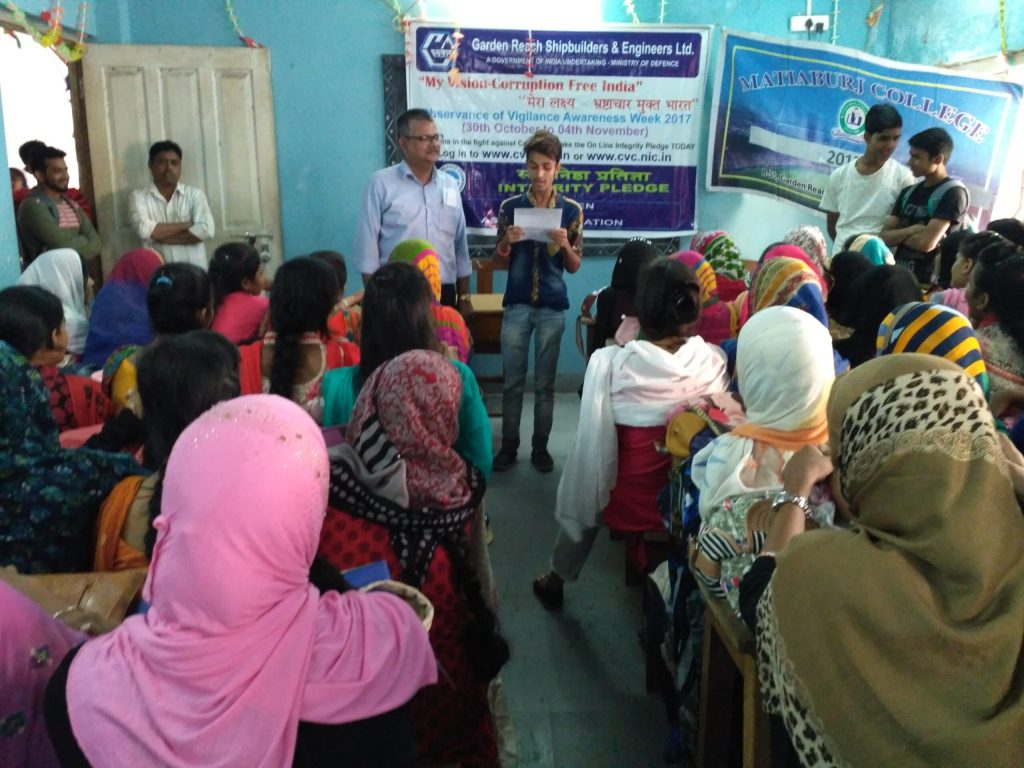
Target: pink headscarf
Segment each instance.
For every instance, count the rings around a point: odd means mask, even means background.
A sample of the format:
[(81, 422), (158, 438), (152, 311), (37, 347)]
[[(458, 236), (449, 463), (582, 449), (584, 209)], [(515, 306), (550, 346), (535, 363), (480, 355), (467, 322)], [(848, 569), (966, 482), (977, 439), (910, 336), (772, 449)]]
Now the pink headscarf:
[(69, 650), (86, 639), (85, 635), (50, 617), (41, 607), (6, 583), (0, 582), (0, 615), (3, 623), (0, 638), (0, 722), (9, 733), (0, 734), (0, 765), (8, 767), (56, 768), (59, 764), (48, 736), (43, 713), (43, 700), (47, 683)]
[(79, 746), (92, 764), (108, 766), (291, 766), (299, 721), (342, 724), (390, 711), (410, 700), (419, 688), (436, 681), (436, 666), (427, 635), (414, 612), (398, 598), (384, 593), (320, 593), (308, 582), (308, 570), (316, 552), (326, 506), (329, 461), (320, 429), (298, 405), (277, 396), (256, 395), (219, 403), (190, 425), (176, 442), (165, 472), (162, 512), (155, 522), (158, 534), (144, 594), (152, 606), (145, 616), (131, 616), (117, 630), (85, 645), (70, 667), (67, 693), (70, 721)]
[(462, 383), (458, 372), (449, 360), (439, 353), (423, 350), (414, 350), (402, 354), (377, 369), (363, 386), (349, 422), (347, 435), (350, 442), (355, 443), (368, 420), (375, 416), (406, 464), (407, 482), (410, 506), (447, 508), (464, 505), (471, 495), (466, 464), (453, 448), (459, 433), (458, 415), (462, 392)]
[(117, 261), (107, 278), (106, 282), (131, 282), (147, 286), (153, 274), (164, 262), (162, 256), (154, 250), (146, 248), (139, 248), (127, 252)]

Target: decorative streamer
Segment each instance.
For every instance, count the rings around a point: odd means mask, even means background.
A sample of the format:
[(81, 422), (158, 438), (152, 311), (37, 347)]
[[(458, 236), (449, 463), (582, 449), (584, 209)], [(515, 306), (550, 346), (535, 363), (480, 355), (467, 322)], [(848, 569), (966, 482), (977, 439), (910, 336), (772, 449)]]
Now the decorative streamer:
[(225, 0), (225, 7), (231, 27), (241, 42), (250, 48), (263, 48), (264, 46), (252, 38), (244, 34), (234, 9), (232, 0)]
[(631, 18), (631, 22), (634, 24), (639, 24), (640, 20), (636, 12), (636, 0), (623, 0), (623, 5), (627, 13)]
[(1007, 42), (1007, 37), (1005, 17), (1006, 5), (1005, 0), (1000, 0), (999, 7), (999, 21), (1001, 40), (1001, 50), (1004, 57), (1008, 60), (1009, 54)]
[(532, 36), (532, 30), (528, 30), (528, 37), (526, 38), (527, 48), (527, 67), (524, 75), (528, 78), (534, 78), (534, 73), (532, 67), (533, 63), (534, 47), (535, 40)]
[(456, 87), (461, 84), (461, 74), (458, 65), (458, 59), (461, 42), (464, 36), (458, 27), (452, 34), (454, 42), (452, 49), (449, 54), (448, 58), (450, 62), (448, 73), (449, 86)]
[(661, 0), (660, 6), (659, 23), (663, 25), (665, 22), (665, 16), (666, 12), (667, 0)]
[(58, 0), (55, 6), (40, 13), (39, 18), (48, 25), (46, 32), (41, 33), (20, 8), (11, 0), (7, 0), (4, 4), (13, 16), (14, 21), (22, 31), (32, 36), (36, 43), (51, 50), (63, 60), (69, 63), (80, 60), (84, 54), (85, 47), (86, 2), (80, 4), (78, 22), (79, 30), (78, 41), (69, 44), (64, 38), (62, 22), (63, 16), (62, 0)]

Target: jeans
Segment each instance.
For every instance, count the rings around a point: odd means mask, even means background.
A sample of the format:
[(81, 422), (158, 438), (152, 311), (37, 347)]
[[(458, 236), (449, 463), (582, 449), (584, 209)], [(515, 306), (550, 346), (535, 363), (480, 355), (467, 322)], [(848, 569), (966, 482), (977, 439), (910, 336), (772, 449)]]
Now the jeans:
[(535, 392), (533, 446), (545, 448), (552, 425), (555, 377), (565, 319), (565, 311), (522, 304), (511, 304), (504, 308), (501, 335), (501, 346), (504, 372), (503, 401), (502, 440), (518, 444), (523, 395), (528, 364), (530, 337), (536, 332), (534, 339), (534, 368)]

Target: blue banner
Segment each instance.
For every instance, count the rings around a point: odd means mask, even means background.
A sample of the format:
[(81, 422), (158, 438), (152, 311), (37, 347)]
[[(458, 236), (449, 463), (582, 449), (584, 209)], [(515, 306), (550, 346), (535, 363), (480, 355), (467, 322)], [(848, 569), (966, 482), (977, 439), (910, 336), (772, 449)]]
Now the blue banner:
[(995, 197), (1022, 95), (1021, 87), (1013, 83), (953, 73), (936, 68), (904, 64), (837, 47), (818, 44), (790, 42), (728, 32), (724, 34), (717, 69), (712, 117), (714, 140), (709, 142), (707, 184), (712, 189), (737, 190), (766, 194), (816, 209), (830, 173), (839, 166), (856, 160), (863, 151), (864, 116), (871, 104), (888, 103), (898, 108), (903, 120), (903, 142), (893, 157), (905, 164), (910, 153), (905, 139), (927, 128), (942, 127), (951, 134), (955, 146), (948, 164), (950, 174), (963, 180), (970, 192), (972, 209), (989, 209)]

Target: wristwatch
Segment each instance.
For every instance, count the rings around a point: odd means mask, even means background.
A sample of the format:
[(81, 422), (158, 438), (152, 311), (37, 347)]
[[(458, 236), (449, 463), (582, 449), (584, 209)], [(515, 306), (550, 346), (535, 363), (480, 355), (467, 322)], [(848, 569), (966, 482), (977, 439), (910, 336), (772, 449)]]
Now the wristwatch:
[(471, 302), (471, 293), (465, 293), (463, 294), (457, 294), (457, 302), (462, 302), (464, 301)]
[(811, 510), (809, 501), (807, 497), (790, 493), (786, 491), (779, 491), (774, 497), (772, 503), (772, 513), (776, 512), (780, 506), (787, 504), (793, 504), (799, 507), (803, 512), (805, 516), (810, 517)]

